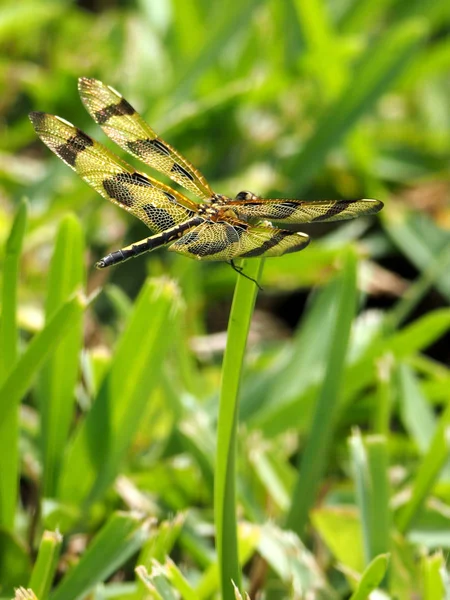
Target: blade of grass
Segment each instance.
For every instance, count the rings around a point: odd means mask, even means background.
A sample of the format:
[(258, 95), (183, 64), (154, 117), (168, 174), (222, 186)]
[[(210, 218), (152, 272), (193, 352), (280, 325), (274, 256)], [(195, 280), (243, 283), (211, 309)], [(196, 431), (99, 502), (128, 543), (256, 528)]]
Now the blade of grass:
[[(75, 398), (74, 391), (79, 369), (79, 356), (82, 345), (82, 319), (81, 314), (78, 320), (73, 321), (71, 330), (49, 358), (41, 372), (37, 388), (37, 394), (41, 419), (41, 446), (44, 467), (42, 489), (44, 496), (51, 497), (55, 496), (63, 454), (66, 446), (73, 413)], [(85, 278), (83, 254), (84, 249), (82, 228), (74, 215), (67, 215), (62, 221), (58, 231), (53, 255), (50, 267), (46, 308), (46, 320), (48, 320), (76, 289), (83, 287)]]
[[(387, 353), (391, 353), (395, 361), (400, 361), (411, 357), (426, 348), (446, 333), (450, 328), (450, 309), (442, 308), (426, 314), (397, 332), (387, 337), (375, 336), (361, 357), (346, 366), (343, 396), (344, 409), (363, 388), (373, 384), (374, 378), (374, 361)], [(304, 407), (309, 405), (318, 394), (319, 386), (317, 382), (307, 383), (307, 387), (289, 402), (285, 402), (278, 410), (264, 413), (263, 417), (256, 422), (257, 427), (264, 430), (265, 435), (274, 436), (286, 430), (286, 423), (291, 427), (298, 426), (304, 422)]]
[(142, 289), (118, 345), (93, 407), (79, 428), (66, 454), (58, 491), (60, 498), (68, 503), (89, 504), (101, 496), (113, 480), (136, 431), (150, 393), (159, 382), (163, 361), (173, 336), (181, 308), (177, 287), (169, 279), (149, 279)]
[(92, 541), (80, 560), (66, 575), (50, 596), (50, 600), (74, 600), (83, 598), (98, 583), (105, 580), (130, 558), (142, 545), (148, 536), (148, 523), (141, 518), (126, 513), (114, 513)]
[(36, 594), (40, 600), (46, 600), (52, 585), (54, 576), (56, 572), (59, 557), (63, 539), (59, 532), (44, 531), (37, 556), (30, 579), (29, 586)]
[(357, 293), (356, 282), (356, 256), (354, 250), (349, 250), (344, 257), (344, 265), (341, 277), (341, 284), (335, 306), (335, 317), (331, 344), (327, 367), (322, 386), (320, 387), (308, 441), (300, 460), (299, 472), (291, 502), (291, 506), (287, 521), (288, 528), (294, 530), (301, 538), (306, 525), (309, 511), (315, 500), (326, 463), (328, 451), (331, 441), (342, 379), (351, 326), (355, 314)]
[[(3, 281), (1, 302), (2, 310), (0, 321), (0, 385), (4, 381), (16, 362), (18, 351), (17, 307), (17, 287), (19, 272), (19, 263), (27, 219), (27, 201), (22, 201), (19, 206), (6, 243), (3, 274)], [(0, 488), (0, 525), (11, 532), (13, 528), (15, 508), (16, 490), (18, 475), (19, 428), (17, 411), (14, 410), (0, 420), (0, 470), (2, 481)]]
[(399, 393), (400, 415), (404, 428), (408, 432), (410, 437), (415, 443), (420, 453), (425, 453), (429, 447), (436, 427), (436, 421), (434, 412), (428, 401), (423, 395), (417, 378), (413, 369), (408, 364), (401, 364), (399, 370), (398, 385), (399, 383)]
[[(49, 355), (57, 346), (71, 328), (73, 321), (79, 319), (85, 307), (85, 300), (78, 293), (75, 297), (65, 303), (45, 326), (40, 333), (35, 336), (22, 356), (16, 363), (0, 388), (0, 423), (6, 423), (11, 413), (17, 411), (19, 403), (29, 389), (35, 376)], [(3, 471), (0, 480), (0, 522), (12, 526), (17, 496), (17, 479), (11, 484), (10, 479)], [(9, 461), (12, 462), (11, 455), (14, 449), (8, 448)], [(17, 468), (14, 464), (9, 468)]]
[(15, 363), (17, 358), (18, 337), (17, 324), (17, 284), (19, 268), (19, 262), (22, 248), (22, 244), (26, 226), (28, 205), (26, 201), (22, 200), (19, 205), (9, 236), (6, 243), (3, 272), (3, 279), (1, 303), (2, 309), (0, 321), (0, 382), (4, 381), (5, 378)]
[(399, 327), (418, 305), (430, 288), (437, 282), (441, 281), (450, 271), (450, 243), (430, 258), (430, 262), (422, 271), (420, 275), (417, 279), (407, 290), (388, 314), (386, 320), (386, 326), (393, 330)]
[[(421, 561), (422, 581), (422, 586), (423, 600), (433, 600), (439, 598), (446, 598), (449, 591), (445, 589), (444, 578), (444, 573), (446, 576), (446, 565), (441, 550), (430, 556), (423, 556)], [(445, 579), (449, 579), (447, 575)]]
[(145, 567), (141, 565), (136, 568), (136, 574), (144, 586), (146, 593), (151, 600), (178, 600), (180, 596), (179, 595), (168, 581), (164, 566), (155, 561), (152, 565), (152, 567), (150, 574)]
[(363, 440), (360, 433), (356, 432), (351, 437), (349, 441), (355, 479), (357, 503), (360, 510), (365, 561), (367, 565), (378, 555), (389, 550), (390, 541), (389, 494), (388, 490), (387, 467), (388, 466), (386, 440), (385, 436), (371, 436)]
[[(258, 288), (255, 283), (242, 276), (238, 276), (230, 314), (227, 335), (227, 342), (223, 362), (217, 433), (216, 465), (214, 491), (216, 539), (222, 596), (223, 600), (234, 600), (232, 579), (240, 589), (241, 583), (237, 543), (236, 501), (235, 484), (235, 456), (237, 432), (238, 398), (247, 339)], [(259, 282), (264, 262), (257, 260), (245, 263), (245, 274)]]
[(357, 588), (349, 600), (365, 600), (370, 597), (371, 592), (377, 588), (382, 581), (386, 574), (389, 562), (389, 554), (382, 554), (378, 556), (368, 565), (363, 574)]
[(365, 445), (368, 461), (368, 467), (372, 491), (371, 500), (371, 524), (372, 530), (370, 554), (370, 559), (373, 560), (376, 556), (390, 551), (390, 531), (391, 521), (389, 505), (390, 499), (388, 473), (388, 460), (387, 437), (380, 435), (373, 435), (365, 438)]
[(408, 259), (422, 274), (419, 280), (405, 300), (396, 306), (393, 313), (393, 325), (397, 324), (399, 320), (403, 319), (421, 298), (431, 284), (434, 284), (447, 300), (450, 300), (450, 270), (448, 266), (449, 254), (448, 234), (423, 214), (413, 213), (403, 209), (395, 210), (391, 208), (382, 217), (384, 228), (394, 243)]
[(364, 553), (364, 558), (366, 566), (370, 562), (371, 550), (371, 538), (372, 532), (370, 516), (370, 497), (371, 493), (366, 452), (364, 446), (360, 432), (356, 431), (349, 439), (349, 444), (355, 483), (356, 497), (361, 523)]
[(413, 483), (411, 497), (404, 507), (400, 510), (397, 519), (397, 524), (399, 531), (403, 533), (407, 532), (416, 516), (420, 510), (427, 496), (431, 491), (438, 476), (448, 459), (448, 455), (450, 446), (450, 403), (446, 408), (439, 418), (435, 432), (427, 452), (423, 457), (418, 467), (415, 478)]

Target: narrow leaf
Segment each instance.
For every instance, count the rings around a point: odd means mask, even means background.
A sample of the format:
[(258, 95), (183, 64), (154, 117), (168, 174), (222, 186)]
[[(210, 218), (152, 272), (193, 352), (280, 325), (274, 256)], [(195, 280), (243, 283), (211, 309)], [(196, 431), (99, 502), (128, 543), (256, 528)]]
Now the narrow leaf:
[(35, 562), (30, 580), (29, 585), (41, 600), (46, 600), (50, 591), (56, 571), (58, 563), (62, 542), (62, 536), (57, 532), (44, 531), (37, 557)]
[(322, 385), (319, 390), (309, 438), (301, 458), (298, 477), (291, 502), (291, 507), (287, 523), (288, 528), (294, 530), (299, 536), (303, 535), (307, 521), (309, 511), (315, 500), (318, 488), (325, 468), (334, 427), (338, 402), (351, 326), (356, 311), (356, 257), (353, 251), (349, 251), (345, 257), (344, 267), (341, 276), (341, 283), (335, 306), (335, 315), (332, 341), (328, 358), (327, 370)]
[[(75, 397), (75, 385), (78, 377), (79, 359), (82, 343), (82, 322), (81, 314), (79, 319), (72, 321), (72, 328), (49, 358), (42, 370), (37, 389), (41, 420), (41, 445), (44, 464), (43, 485), (43, 495), (48, 496), (55, 496), (57, 483), (63, 455), (66, 446), (73, 413)], [(84, 284), (83, 234), (78, 220), (72, 215), (68, 215), (61, 223), (58, 232), (53, 256), (50, 267), (48, 291), (46, 307), (46, 319), (48, 320), (76, 289), (81, 288)]]
[(123, 513), (115, 513), (94, 538), (76, 566), (69, 571), (51, 595), (50, 600), (78, 600), (82, 598), (98, 583), (104, 581), (131, 557), (141, 546), (148, 535), (147, 523), (138, 517)]
[[(218, 556), (222, 596), (224, 600), (234, 600), (234, 593), (231, 583), (232, 579), (240, 588), (241, 580), (237, 543), (236, 500), (235, 493), (235, 458), (237, 434), (238, 398), (247, 339), (258, 287), (252, 281), (239, 274), (237, 281), (228, 325), (227, 342), (223, 363), (218, 423), (216, 465), (214, 493), (215, 505), (216, 544)], [(259, 259), (245, 263), (245, 274), (258, 281), (262, 272), (263, 264)]]

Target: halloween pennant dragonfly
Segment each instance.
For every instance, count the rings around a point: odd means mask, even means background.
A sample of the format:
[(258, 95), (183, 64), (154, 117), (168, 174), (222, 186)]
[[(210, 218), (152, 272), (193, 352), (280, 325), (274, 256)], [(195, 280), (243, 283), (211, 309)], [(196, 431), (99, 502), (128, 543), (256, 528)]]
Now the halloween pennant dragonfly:
[(138, 171), (112, 153), (108, 149), (62, 118), (41, 112), (31, 112), (30, 118), (37, 133), (43, 142), (84, 180), (101, 195), (142, 220), (152, 232), (151, 236), (107, 255), (95, 264), (100, 269), (114, 265), (164, 245), (171, 244), (169, 250), (200, 260), (228, 261), (239, 272), (233, 261), (238, 258), (259, 257), (273, 257), (302, 250), (309, 244), (309, 235), (275, 227), (272, 222), (296, 225), (303, 223), (343, 220), (376, 213), (383, 207), (382, 202), (374, 199), (309, 201), (290, 199), (263, 199), (248, 191), (239, 192), (234, 199), (215, 193), (202, 174), (165, 141), (160, 138), (125, 99), (113, 88), (91, 78), (79, 78), (80, 96), (89, 113), (111, 139), (129, 153), (195, 195), (202, 203), (194, 202), (179, 192), (151, 177)]

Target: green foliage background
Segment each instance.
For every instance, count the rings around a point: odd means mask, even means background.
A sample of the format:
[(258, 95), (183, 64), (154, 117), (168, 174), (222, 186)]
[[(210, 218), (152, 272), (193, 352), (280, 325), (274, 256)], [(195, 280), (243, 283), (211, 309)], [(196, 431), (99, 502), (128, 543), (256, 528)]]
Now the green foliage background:
[[(10, 599), (16, 586), (31, 587), (39, 599), (235, 598), (230, 579), (253, 598), (365, 598), (377, 586), (390, 598), (450, 598), (445, 557), (450, 546), (450, 493), (448, 468), (450, 283), (450, 5), (440, 0), (260, 0), (212, 2), (206, 0), (86, 1), (25, 1), (0, 4), (0, 226), (2, 273), (0, 336), (0, 596)], [(233, 196), (244, 188), (267, 197), (341, 198), (374, 197), (386, 203), (379, 217), (352, 221), (334, 228), (304, 228), (314, 239), (306, 252), (246, 265), (263, 286), (253, 314), (256, 288), (241, 277), (230, 308), (236, 274), (225, 264), (200, 264), (162, 251), (107, 272), (95, 272), (92, 266), (98, 257), (146, 235), (146, 227), (96, 195), (38, 141), (26, 115), (33, 109), (58, 114), (104, 142), (104, 137), (82, 108), (75, 82), (81, 75), (98, 78), (121, 91), (161, 135), (200, 168), (217, 191)], [(222, 369), (226, 323), (231, 309), (228, 343)], [(283, 308), (289, 307), (289, 328), (279, 322)], [(247, 327), (254, 314), (242, 372)], [(235, 494), (239, 524), (235, 536)]]

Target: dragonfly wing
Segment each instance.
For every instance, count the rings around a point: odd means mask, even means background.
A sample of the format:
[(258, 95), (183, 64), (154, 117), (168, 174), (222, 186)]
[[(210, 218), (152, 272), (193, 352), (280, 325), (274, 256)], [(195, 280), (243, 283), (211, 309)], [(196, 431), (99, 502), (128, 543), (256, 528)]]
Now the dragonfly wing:
[(162, 231), (188, 219), (193, 215), (197, 205), (175, 191), (154, 179), (136, 171), (129, 165), (113, 154), (108, 149), (68, 122), (56, 116), (38, 112), (30, 113), (30, 118), (37, 133), (44, 143), (94, 189), (103, 196), (139, 218), (152, 230), (156, 232)]
[(135, 110), (117, 91), (97, 80), (89, 78), (79, 78), (79, 90), (82, 101), (93, 118), (103, 129), (110, 138), (126, 151), (153, 168), (162, 173), (200, 198), (204, 200), (213, 197), (213, 192), (203, 175), (171, 146), (160, 138)]
[(290, 224), (339, 221), (377, 213), (382, 209), (383, 203), (377, 200), (370, 199), (350, 200), (307, 201), (291, 199), (257, 199), (255, 200), (236, 200), (229, 203), (241, 218), (267, 219)]
[(237, 221), (229, 222), (218, 222), (206, 221), (184, 235), (172, 245), (169, 249), (198, 260), (227, 261), (237, 258), (264, 257), (273, 257), (301, 250), (309, 244), (309, 238), (306, 234), (287, 231), (264, 225), (256, 226), (250, 226), (246, 223)]

